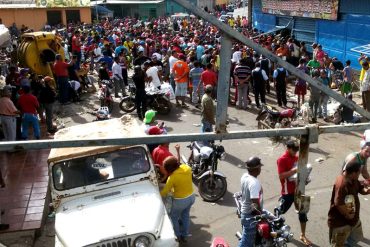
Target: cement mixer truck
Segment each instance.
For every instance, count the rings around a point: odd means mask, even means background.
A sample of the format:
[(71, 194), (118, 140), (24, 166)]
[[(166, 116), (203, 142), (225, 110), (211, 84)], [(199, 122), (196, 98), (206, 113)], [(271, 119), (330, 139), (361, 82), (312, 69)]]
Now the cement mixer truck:
[(35, 73), (39, 75), (48, 75), (53, 77), (53, 73), (49, 64), (55, 61), (56, 54), (61, 54), (64, 60), (64, 50), (61, 44), (61, 39), (53, 33), (49, 32), (34, 32), (32, 33), (27, 33), (22, 35), (20, 44), (18, 48), (18, 59), (21, 67), (26, 67), (31, 69)]

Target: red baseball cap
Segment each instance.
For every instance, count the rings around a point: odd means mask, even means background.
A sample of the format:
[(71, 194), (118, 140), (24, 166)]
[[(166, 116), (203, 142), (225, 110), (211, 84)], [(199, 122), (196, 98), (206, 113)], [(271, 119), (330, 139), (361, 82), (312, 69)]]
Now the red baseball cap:
[(153, 126), (149, 128), (148, 133), (150, 135), (159, 135), (163, 134), (164, 130), (160, 128), (157, 126)]

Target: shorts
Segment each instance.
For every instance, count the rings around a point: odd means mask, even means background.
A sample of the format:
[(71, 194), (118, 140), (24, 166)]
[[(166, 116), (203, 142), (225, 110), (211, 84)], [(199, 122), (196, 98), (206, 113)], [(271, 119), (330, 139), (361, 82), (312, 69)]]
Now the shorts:
[(306, 95), (307, 91), (307, 89), (306, 85), (296, 85), (295, 88), (294, 94), (297, 95)]
[(347, 94), (351, 92), (352, 91), (352, 87), (351, 83), (347, 82), (345, 82), (341, 85), (340, 89), (342, 94)]
[(187, 92), (187, 84), (186, 82), (182, 83), (180, 83), (176, 82), (175, 95), (175, 96), (179, 97), (183, 97), (186, 96)]
[(333, 228), (329, 228), (329, 239), (331, 246), (355, 246), (357, 242), (361, 241), (363, 238), (363, 234), (361, 221), (359, 220), (356, 224), (355, 226), (346, 225), (341, 227)]
[[(280, 204), (277, 208), (279, 212), (279, 214), (285, 214), (290, 208), (294, 202), (294, 194), (288, 194), (284, 195), (280, 195), (282, 196), (279, 198)], [(298, 213), (299, 222), (304, 223), (308, 221), (306, 213)]]

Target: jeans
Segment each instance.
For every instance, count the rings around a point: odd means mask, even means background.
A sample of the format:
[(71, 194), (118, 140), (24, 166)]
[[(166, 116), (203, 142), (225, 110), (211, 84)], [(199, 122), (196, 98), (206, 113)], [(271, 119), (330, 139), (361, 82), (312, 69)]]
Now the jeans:
[(22, 119), (22, 138), (26, 140), (28, 139), (28, 129), (29, 125), (32, 125), (35, 139), (40, 139), (40, 131), (39, 122), (36, 114), (26, 113), (24, 113)]
[(136, 92), (135, 99), (135, 103), (137, 111), (138, 117), (142, 119), (143, 118), (145, 117), (145, 113), (147, 109), (146, 103), (147, 101), (146, 94), (145, 90), (137, 90)]
[(248, 218), (252, 217), (252, 215), (248, 214), (243, 214), (243, 212), (241, 216), (242, 232), (242, 237), (238, 245), (238, 247), (254, 247), (256, 234), (256, 224), (257, 222), (253, 219), (249, 220)]
[(114, 77), (113, 82), (114, 80), (114, 86), (115, 96), (118, 97), (119, 90), (121, 89), (122, 95), (123, 97), (125, 94), (125, 86), (122, 79), (119, 79)]
[(279, 106), (283, 106), (282, 105), (286, 106), (287, 102), (286, 91), (286, 84), (284, 83), (276, 83), (276, 92), (278, 104)]
[(199, 92), (198, 94), (197, 89), (198, 85), (194, 85), (193, 83), (192, 96), (192, 103), (197, 104), (199, 103), (199, 99), (201, 99), (204, 93), (204, 89), (203, 84), (202, 82), (199, 86)]
[(59, 92), (59, 100), (61, 104), (67, 103), (68, 102), (70, 98), (69, 97), (69, 91), (70, 85), (68, 81), (68, 77), (57, 77), (58, 86)]
[(254, 86), (254, 90), (256, 105), (258, 107), (260, 107), (260, 99), (263, 104), (266, 104), (266, 98), (265, 100), (266, 91), (265, 86), (264, 84), (260, 85), (255, 84)]
[[(176, 237), (187, 237), (189, 233), (190, 217), (190, 209), (193, 204), (194, 204), (195, 200), (195, 197), (196, 196), (192, 195), (182, 199), (174, 199), (172, 205), (170, 216), (173, 226)], [(179, 221), (180, 219), (182, 223), (181, 227), (180, 228)]]
[(176, 84), (174, 78), (174, 76), (171, 72), (170, 77), (170, 84), (172, 87), (175, 93), (176, 88)]
[(325, 119), (327, 116), (327, 106), (329, 98), (327, 95), (322, 95), (320, 99), (319, 115), (322, 115)]
[(312, 118), (316, 120), (317, 118), (317, 114), (319, 106), (320, 100), (318, 99), (312, 99), (312, 97), (309, 101), (309, 106), (312, 112)]
[(238, 92), (238, 105), (239, 107), (244, 109), (247, 108), (248, 104), (248, 83), (242, 83), (244, 84), (240, 84), (237, 86)]
[(43, 106), (45, 110), (46, 121), (47, 129), (48, 131), (52, 131), (54, 129), (53, 126), (53, 103), (46, 103), (44, 104), (43, 105)]
[(8, 116), (0, 115), (1, 123), (3, 129), (3, 133), (6, 141), (15, 141), (16, 139), (16, 116)]
[(213, 129), (212, 124), (206, 121), (202, 121), (201, 131), (202, 133), (209, 132), (213, 132)]

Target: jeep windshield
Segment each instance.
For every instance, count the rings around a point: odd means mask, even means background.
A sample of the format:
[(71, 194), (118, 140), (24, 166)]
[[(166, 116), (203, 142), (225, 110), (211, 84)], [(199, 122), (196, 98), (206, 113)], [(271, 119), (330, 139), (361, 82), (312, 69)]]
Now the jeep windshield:
[(133, 148), (122, 149), (111, 152), (102, 153), (59, 162), (54, 165), (52, 171), (55, 190), (66, 190), (104, 182), (107, 182), (121, 178), (146, 173), (150, 170), (150, 165), (146, 150), (142, 147), (131, 147)]

